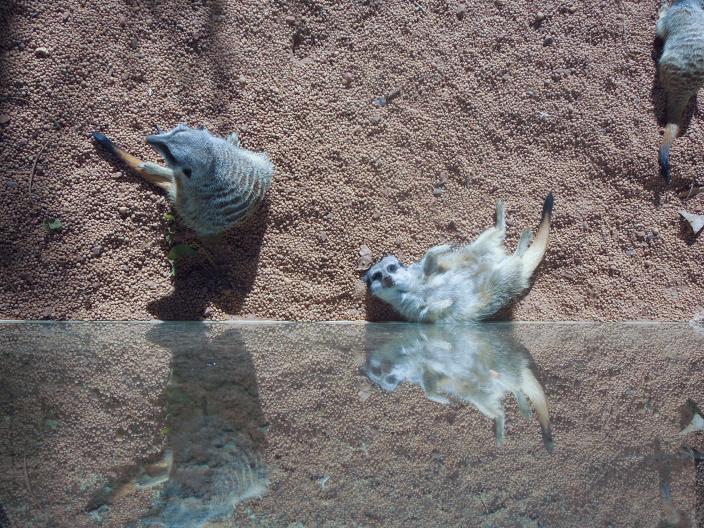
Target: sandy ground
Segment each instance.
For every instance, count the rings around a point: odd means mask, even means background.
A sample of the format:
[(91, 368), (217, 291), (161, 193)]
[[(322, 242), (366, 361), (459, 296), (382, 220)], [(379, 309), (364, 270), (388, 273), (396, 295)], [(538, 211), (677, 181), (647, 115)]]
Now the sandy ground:
[[(702, 403), (703, 338), (686, 326), (520, 326), (514, 329), (519, 354), (531, 353), (544, 388), (552, 419), (554, 450), (551, 454), (544, 448), (536, 418), (521, 418), (513, 396), (506, 397), (506, 445), (496, 448), (491, 420), (468, 404), (443, 405), (429, 400), (420, 388), (408, 383), (387, 394), (359, 372), (368, 355), (391, 350), (408, 340), (399, 328), (360, 325), (314, 326), (176, 326), (74, 325), (59, 327), (0, 327), (0, 355), (5, 373), (0, 384), (0, 502), (13, 527), (98, 527), (87, 512), (103, 485), (136, 476), (138, 463), (156, 459), (164, 448), (174, 449), (177, 465), (188, 462), (176, 439), (197, 411), (209, 415), (264, 467), (269, 480), (263, 498), (237, 503), (229, 522), (210, 523), (207, 527), (437, 526), (538, 527), (685, 527), (693, 524), (657, 524), (669, 516), (659, 491), (664, 482), (670, 483), (672, 506), (684, 518), (704, 524), (704, 465), (678, 456), (682, 445), (704, 451), (703, 432), (678, 438), (683, 421), (681, 406), (688, 397)], [(102, 515), (102, 526), (119, 528), (148, 515), (154, 496), (153, 489), (117, 497)], [(218, 466), (213, 442), (200, 443), (194, 435), (189, 454), (220, 471), (234, 468), (232, 464)], [(216, 504), (217, 491), (213, 485), (202, 493)], [(242, 490), (241, 481), (232, 477), (227, 490)], [(499, 365), (493, 365), (501, 378), (507, 371)], [(202, 526), (195, 523), (170, 526)]]
[[(703, 128), (696, 111), (685, 136), (676, 142), (672, 156), (674, 183), (669, 189), (661, 185), (656, 158), (663, 98), (656, 84), (652, 45), (658, 2), (399, 1), (329, 2), (192, 1), (10, 2), (1, 5), (0, 122), (0, 318), (110, 319), (254, 317), (268, 319), (385, 319), (391, 314), (359, 292), (358, 249), (367, 244), (375, 258), (393, 252), (407, 262), (418, 258), (431, 244), (468, 241), (493, 222), (494, 199), (507, 201), (510, 249), (522, 228), (536, 226), (543, 197), (552, 190), (556, 197), (553, 239), (532, 292), (515, 308), (518, 319), (689, 319), (702, 304), (704, 243), (690, 238), (677, 213), (684, 203), (675, 195), (698, 177)], [(214, 277), (203, 261), (182, 267), (174, 282), (169, 273), (165, 197), (97, 151), (88, 134), (97, 128), (145, 159), (159, 159), (142, 141), (156, 123), (166, 129), (180, 122), (205, 126), (222, 135), (237, 130), (247, 148), (267, 151), (278, 169), (267, 205), (251, 223), (230, 234), (229, 281)], [(59, 217), (63, 231), (47, 235), (42, 222)], [(690, 212), (704, 213), (704, 194), (685, 203)], [(398, 90), (400, 95), (381, 108), (371, 101)]]

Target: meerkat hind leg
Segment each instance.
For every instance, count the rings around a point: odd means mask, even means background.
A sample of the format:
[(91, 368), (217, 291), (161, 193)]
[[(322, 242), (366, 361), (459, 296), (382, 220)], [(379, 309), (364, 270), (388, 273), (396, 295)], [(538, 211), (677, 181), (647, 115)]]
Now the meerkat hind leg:
[(514, 395), (517, 401), (518, 407), (520, 412), (523, 417), (530, 418), (532, 415), (532, 410), (529, 402), (526, 396), (523, 392), (519, 390), (519, 391), (515, 392)]
[(226, 139), (227, 141), (237, 147), (240, 147), (241, 143), (237, 133), (233, 132)]
[(517, 256), (523, 256), (528, 248), (533, 237), (533, 233), (531, 229), (525, 229), (521, 234), (518, 245), (516, 249), (514, 254)]
[(502, 414), (499, 415), (494, 418), (495, 430), (495, 437), (496, 445), (499, 447), (504, 444), (505, 436), (505, 416)]
[(496, 202), (496, 222), (495, 227), (501, 231), (505, 231), (506, 227), (506, 222), (505, 205), (502, 201), (498, 200)]

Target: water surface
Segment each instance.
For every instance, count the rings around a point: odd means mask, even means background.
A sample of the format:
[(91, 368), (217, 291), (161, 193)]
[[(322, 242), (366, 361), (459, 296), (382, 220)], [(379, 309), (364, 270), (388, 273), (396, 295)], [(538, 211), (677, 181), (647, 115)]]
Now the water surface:
[(704, 403), (704, 337), (686, 324), (592, 324), (528, 323), (433, 327), (405, 324), (187, 323), (0, 323), (0, 526), (24, 527), (143, 526), (191, 527), (258, 526), (484, 526), (488, 527), (693, 526), (704, 523), (704, 439), (701, 432), (678, 434), (691, 422), (696, 402)]

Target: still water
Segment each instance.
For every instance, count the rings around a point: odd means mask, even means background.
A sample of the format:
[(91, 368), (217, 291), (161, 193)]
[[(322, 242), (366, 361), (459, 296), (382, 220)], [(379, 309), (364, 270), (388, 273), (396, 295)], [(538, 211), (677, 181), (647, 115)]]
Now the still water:
[(391, 324), (189, 323), (3, 323), (0, 333), (0, 527), (375, 527), (666, 527), (704, 526), (704, 435), (697, 403), (704, 405), (704, 334), (685, 324), (608, 324), (508, 323), (467, 326)]

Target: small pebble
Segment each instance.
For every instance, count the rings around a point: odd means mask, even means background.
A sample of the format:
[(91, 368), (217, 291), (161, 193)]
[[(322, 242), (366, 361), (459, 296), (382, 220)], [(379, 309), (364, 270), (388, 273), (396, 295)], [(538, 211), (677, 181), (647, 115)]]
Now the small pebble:
[(48, 57), (50, 53), (48, 48), (44, 47), (39, 47), (35, 49), (35, 55), (38, 57), (43, 58)]
[(52, 307), (48, 307), (43, 311), (42, 316), (42, 318), (45, 319), (50, 319), (53, 317), (54, 313), (54, 308)]
[(11, 118), (9, 115), (5, 114), (0, 114), (0, 126), (6, 126), (10, 123), (11, 119)]
[(374, 211), (372, 214), (372, 219), (375, 220), (379, 220), (381, 217), (381, 215), (379, 211)]
[(554, 38), (550, 36), (548, 36), (544, 38), (543, 42), (543, 46), (551, 46), (554, 42)]
[(367, 245), (362, 245), (359, 250), (359, 255), (362, 256), (371, 256), (372, 253), (370, 249)]
[(381, 117), (377, 115), (375, 115), (371, 117), (370, 120), (373, 125), (378, 126), (381, 122)]
[(208, 306), (209, 307), (206, 307), (203, 313), (203, 318), (209, 318), (213, 315), (213, 311), (212, 307)]
[(135, 49), (137, 49), (139, 45), (139, 42), (137, 38), (135, 37), (133, 37), (130, 41), (129, 46), (130, 44), (130, 48)]
[(546, 16), (543, 12), (538, 12), (537, 14), (536, 12), (535, 19), (537, 23), (541, 22), (545, 20)]
[(445, 191), (446, 190), (442, 187), (437, 186), (439, 187), (434, 187), (432, 192), (435, 197), (440, 197)]
[(459, 6), (458, 6), (455, 12), (456, 17), (460, 20), (462, 20), (466, 15), (467, 9), (465, 5), (461, 5)]
[(130, 209), (124, 206), (119, 206), (118, 209), (119, 214), (124, 217), (128, 215), (130, 211), (128, 210)]
[(289, 15), (285, 17), (285, 21), (288, 25), (292, 26), (296, 24), (296, 17), (292, 15)]
[(91, 254), (93, 257), (97, 257), (101, 255), (102, 251), (102, 247), (99, 245), (95, 245), (91, 250)]
[(353, 80), (353, 76), (351, 72), (345, 72), (343, 75), (343, 83), (347, 86), (351, 85), (351, 84)]
[(328, 241), (328, 236), (325, 232), (321, 232), (318, 234), (318, 238), (319, 242), (324, 243)]

